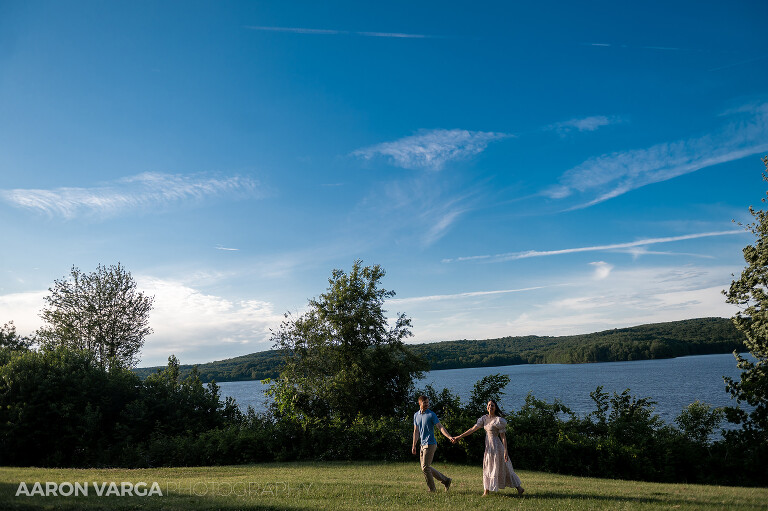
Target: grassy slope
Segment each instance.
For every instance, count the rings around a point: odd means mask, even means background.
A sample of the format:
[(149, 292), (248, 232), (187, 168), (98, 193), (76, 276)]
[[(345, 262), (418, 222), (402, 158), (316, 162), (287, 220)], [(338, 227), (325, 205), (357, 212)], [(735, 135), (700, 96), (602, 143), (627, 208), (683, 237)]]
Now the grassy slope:
[[(152, 509), (175, 510), (213, 509), (232, 510), (244, 509), (263, 510), (291, 509), (302, 510), (347, 510), (374, 509), (411, 510), (421, 508), (446, 510), (484, 509), (557, 510), (641, 510), (662, 509), (699, 510), (765, 510), (768, 502), (768, 489), (651, 483), (584, 478), (523, 471), (518, 472), (526, 489), (525, 497), (517, 497), (514, 490), (507, 489), (486, 498), (482, 498), (481, 467), (436, 463), (436, 467), (455, 480), (450, 492), (440, 491), (436, 494), (428, 494), (415, 457), (413, 463), (347, 463), (339, 462), (317, 463), (283, 463), (220, 467), (173, 468), (135, 470), (113, 469), (66, 469), (0, 468), (0, 509), (18, 510), (29, 509)], [(164, 497), (95, 497), (92, 485), (89, 497), (14, 497), (19, 481), (26, 481), (30, 488), (35, 481), (104, 482), (159, 482)], [(228, 495), (232, 487), (240, 494), (250, 484), (251, 496)], [(182, 489), (168, 492), (168, 487)]]

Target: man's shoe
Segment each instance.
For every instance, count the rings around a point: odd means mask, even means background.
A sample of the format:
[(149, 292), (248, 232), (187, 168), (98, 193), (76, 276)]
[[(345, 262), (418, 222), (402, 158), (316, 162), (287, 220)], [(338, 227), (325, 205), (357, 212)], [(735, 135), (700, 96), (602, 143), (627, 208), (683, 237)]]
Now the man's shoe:
[(445, 482), (443, 482), (446, 491), (449, 491), (452, 481), (452, 479), (451, 478), (447, 478), (449, 479)]

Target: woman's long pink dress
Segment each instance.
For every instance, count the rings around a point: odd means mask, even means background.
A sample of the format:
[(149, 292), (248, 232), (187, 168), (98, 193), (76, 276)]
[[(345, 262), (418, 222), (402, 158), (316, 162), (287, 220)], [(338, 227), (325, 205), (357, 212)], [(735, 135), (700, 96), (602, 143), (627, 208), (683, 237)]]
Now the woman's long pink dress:
[(514, 471), (511, 461), (504, 461), (504, 446), (499, 435), (505, 432), (507, 423), (505, 419), (500, 417), (491, 417), (484, 415), (478, 419), (477, 424), (486, 431), (485, 444), (485, 451), (483, 461), (483, 480), (484, 490), (495, 491), (508, 487), (519, 488), (522, 482)]

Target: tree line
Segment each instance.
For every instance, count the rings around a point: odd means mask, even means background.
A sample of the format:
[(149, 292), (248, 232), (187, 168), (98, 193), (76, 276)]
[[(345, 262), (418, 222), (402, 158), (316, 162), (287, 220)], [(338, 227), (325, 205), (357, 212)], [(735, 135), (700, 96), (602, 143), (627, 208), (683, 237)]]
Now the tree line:
[[(124, 368), (103, 369), (90, 352), (61, 347), (45, 351), (3, 352), (0, 363), (0, 465), (55, 467), (170, 467), (303, 460), (410, 460), (413, 403), (420, 393), (429, 396), (432, 407), (450, 431), (466, 430), (476, 422), (489, 398), (503, 404), (508, 375), (491, 374), (478, 381), (466, 403), (447, 389), (412, 388), (394, 411), (381, 409), (377, 400), (368, 400), (368, 407), (353, 405), (363, 400), (341, 402), (354, 390), (311, 397), (305, 384), (275, 388), (277, 405), (265, 415), (241, 410), (231, 398), (223, 401), (216, 383), (203, 384), (195, 372), (181, 379), (177, 360), (171, 356), (167, 367), (143, 380)], [(582, 476), (654, 481), (764, 486), (768, 481), (767, 450), (764, 433), (744, 430), (726, 431), (721, 439), (711, 440), (724, 419), (725, 411), (697, 401), (682, 410), (672, 425), (664, 423), (654, 412), (653, 401), (624, 392), (608, 394), (599, 387), (591, 394), (594, 411), (578, 416), (559, 401), (546, 402), (529, 393), (519, 410), (506, 410), (510, 451), (516, 467)], [(483, 457), (484, 443), (479, 437), (452, 444), (439, 435), (441, 460), (477, 464)]]
[[(426, 360), (431, 370), (543, 363), (585, 363), (659, 359), (693, 355), (730, 353), (744, 350), (744, 334), (738, 330), (730, 319), (713, 317), (651, 324), (571, 336), (514, 336), (484, 340), (460, 340), (408, 345), (412, 351)], [(183, 376), (196, 367), (203, 382), (259, 380), (278, 377), (282, 357), (279, 348), (229, 359), (196, 365), (181, 365)], [(160, 368), (134, 368), (139, 377), (145, 378)]]
[(691, 355), (726, 353), (744, 349), (744, 334), (738, 331), (730, 320), (725, 318), (701, 318), (688, 320), (651, 324), (579, 335), (553, 337), (549, 336), (524, 336), (474, 341), (462, 340), (416, 345), (412, 349), (429, 360), (431, 369), (450, 369), (468, 367), (484, 367), (521, 364), (550, 363), (586, 363), (660, 359)]

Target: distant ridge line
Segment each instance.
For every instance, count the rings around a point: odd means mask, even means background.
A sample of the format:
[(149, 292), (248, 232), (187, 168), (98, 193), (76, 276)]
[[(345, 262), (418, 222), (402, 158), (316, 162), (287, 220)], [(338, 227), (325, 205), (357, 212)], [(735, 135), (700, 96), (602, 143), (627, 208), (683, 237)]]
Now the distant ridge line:
[[(511, 336), (492, 339), (442, 341), (407, 345), (416, 353), (422, 356), (429, 362), (431, 370), (544, 363), (587, 363), (672, 358), (680, 356), (725, 353), (744, 349), (743, 336), (728, 318), (711, 317), (616, 328), (593, 333), (565, 336)], [(281, 354), (274, 349), (202, 364), (180, 366), (181, 375), (186, 376), (196, 365), (202, 382), (259, 380), (278, 376)], [(162, 366), (133, 369), (143, 379), (164, 367)]]

